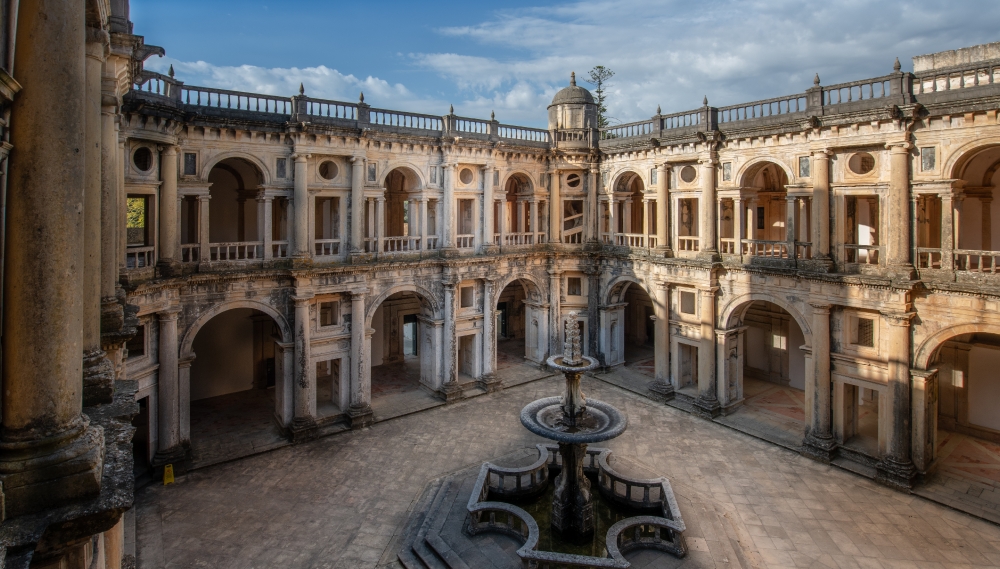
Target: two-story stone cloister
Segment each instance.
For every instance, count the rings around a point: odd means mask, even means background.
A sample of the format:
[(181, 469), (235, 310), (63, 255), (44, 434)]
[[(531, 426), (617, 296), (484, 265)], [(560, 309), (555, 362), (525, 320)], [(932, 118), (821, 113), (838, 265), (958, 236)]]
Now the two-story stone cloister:
[(913, 74), (896, 67), (884, 76), (825, 87), (818, 77), (804, 93), (719, 108), (709, 106), (600, 129), (592, 96), (572, 80), (548, 106), (548, 129), (524, 128), (454, 115), (434, 116), (374, 108), (363, 102), (320, 101), (301, 92), (291, 98), (190, 86), (170, 76), (143, 71), (124, 100), (120, 147), (127, 227), (119, 250), (130, 302), (139, 306), (140, 332), (128, 345), (127, 375), (139, 381), (141, 452), (155, 465), (180, 462), (200, 438), (234, 417), (276, 425), (295, 440), (380, 419), (379, 401), (452, 401), (499, 389), (520, 377), (538, 378), (546, 356), (560, 352), (564, 325), (571, 312), (579, 315), (588, 353), (647, 395), (710, 417), (744, 414), (777, 428), (815, 459), (853, 463), (854, 469), (901, 488), (934, 467), (946, 440), (1000, 441), (1000, 293), (998, 272), (1000, 225), (991, 222), (1000, 174), (1000, 45), (991, 45), (915, 58)]

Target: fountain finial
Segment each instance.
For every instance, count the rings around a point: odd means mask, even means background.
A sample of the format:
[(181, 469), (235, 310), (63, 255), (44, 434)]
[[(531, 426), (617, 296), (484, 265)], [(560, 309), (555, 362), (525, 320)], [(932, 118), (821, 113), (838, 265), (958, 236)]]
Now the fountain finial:
[(582, 363), (582, 353), (580, 328), (578, 319), (578, 313), (574, 311), (568, 314), (568, 318), (566, 322), (563, 363), (570, 366), (575, 366)]

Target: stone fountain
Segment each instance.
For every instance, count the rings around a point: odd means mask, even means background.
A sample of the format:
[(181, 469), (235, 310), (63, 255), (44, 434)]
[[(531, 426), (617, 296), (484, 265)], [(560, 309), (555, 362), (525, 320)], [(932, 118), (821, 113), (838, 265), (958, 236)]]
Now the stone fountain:
[(523, 425), (533, 433), (557, 442), (563, 466), (555, 481), (555, 493), (552, 505), (551, 525), (564, 539), (573, 540), (586, 539), (594, 530), (594, 517), (590, 482), (583, 472), (588, 444), (609, 440), (621, 435), (627, 427), (627, 418), (613, 406), (598, 400), (587, 400), (580, 386), (582, 374), (598, 366), (597, 360), (582, 354), (580, 329), (576, 312), (570, 312), (565, 331), (564, 353), (548, 358), (547, 363), (551, 368), (561, 371), (565, 378), (564, 395), (536, 400), (522, 409), (520, 419)]

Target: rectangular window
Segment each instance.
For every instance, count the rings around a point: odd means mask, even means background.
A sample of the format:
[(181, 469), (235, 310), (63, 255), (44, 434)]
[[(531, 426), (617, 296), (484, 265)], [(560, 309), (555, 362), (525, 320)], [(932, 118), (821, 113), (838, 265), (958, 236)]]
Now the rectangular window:
[(691, 315), (695, 314), (695, 293), (690, 291), (680, 291), (680, 309), (681, 313)]
[(810, 158), (807, 156), (799, 157), (798, 168), (799, 171), (798, 176), (802, 178), (810, 177)]
[(335, 301), (331, 301), (327, 302), (321, 302), (319, 307), (320, 327), (333, 326), (338, 325), (340, 308), (339, 307), (339, 302)]
[(936, 155), (934, 147), (920, 148), (921, 167), (921, 171), (933, 171), (936, 167)]
[(276, 165), (276, 178), (283, 179), (287, 178), (287, 158), (277, 158)]
[(722, 175), (723, 181), (731, 181), (732, 177), (732, 162), (725, 162), (722, 166)]
[(458, 235), (472, 235), (474, 232), (474, 218), (475, 200), (467, 199), (460, 199), (458, 202), (458, 210), (459, 214), (458, 225)]
[(315, 238), (322, 240), (340, 238), (340, 197), (317, 197), (315, 201)]
[(148, 209), (149, 201), (148, 196), (127, 196), (127, 245), (135, 247), (138, 246), (147, 246), (149, 243), (149, 213)]
[(569, 277), (567, 280), (567, 295), (572, 296), (582, 296), (582, 282), (581, 278), (575, 277)]
[(474, 288), (471, 286), (466, 286), (460, 288), (460, 308), (469, 308), (473, 306), (474, 302)]
[(858, 318), (857, 323), (857, 338), (856, 345), (867, 347), (874, 347), (874, 320), (869, 318)]
[(197, 174), (197, 153), (184, 153), (184, 175), (193, 176)]
[(145, 355), (145, 325), (141, 325), (136, 327), (136, 334), (126, 342), (127, 358), (132, 358)]

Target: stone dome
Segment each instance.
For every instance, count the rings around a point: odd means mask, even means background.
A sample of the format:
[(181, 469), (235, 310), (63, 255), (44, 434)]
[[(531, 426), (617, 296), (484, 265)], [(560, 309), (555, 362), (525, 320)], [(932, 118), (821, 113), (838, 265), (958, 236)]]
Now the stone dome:
[(570, 85), (558, 91), (551, 102), (550, 107), (555, 105), (566, 104), (594, 104), (594, 99), (591, 93), (585, 88), (576, 86), (575, 72), (571, 74)]

